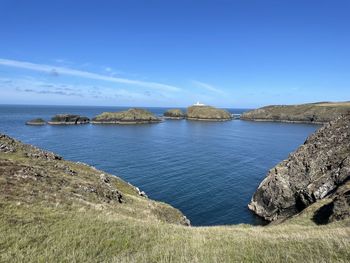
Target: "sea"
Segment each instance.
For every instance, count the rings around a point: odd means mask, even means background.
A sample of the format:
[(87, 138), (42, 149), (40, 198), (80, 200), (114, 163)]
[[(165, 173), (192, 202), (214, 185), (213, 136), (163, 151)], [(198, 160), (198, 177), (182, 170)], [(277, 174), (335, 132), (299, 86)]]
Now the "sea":
[[(67, 160), (83, 162), (117, 176), (145, 191), (149, 198), (168, 203), (182, 211), (194, 226), (241, 224), (260, 225), (266, 223), (250, 211), (247, 206), (260, 182), (264, 179), (268, 171), (304, 143), (307, 137), (320, 127), (319, 125), (235, 120), (224, 122), (210, 122), (179, 120), (166, 120), (158, 124), (126, 125), (103, 125), (31, 126), (25, 125), (26, 121), (39, 117), (48, 120), (56, 114), (65, 113), (84, 115), (91, 118), (103, 112), (124, 110), (130, 107), (63, 106), (4, 105), (0, 105), (0, 131), (21, 141), (57, 153)], [(145, 108), (160, 116), (169, 108)], [(249, 109), (228, 109), (231, 113), (240, 114)]]

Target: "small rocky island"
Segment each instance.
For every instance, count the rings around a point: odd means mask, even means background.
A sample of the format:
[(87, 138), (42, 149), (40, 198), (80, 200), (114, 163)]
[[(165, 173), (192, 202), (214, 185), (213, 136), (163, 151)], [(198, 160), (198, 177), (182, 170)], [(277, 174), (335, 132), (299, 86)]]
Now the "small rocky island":
[(187, 108), (187, 118), (188, 120), (209, 121), (225, 121), (232, 120), (232, 118), (231, 114), (227, 111), (222, 109), (218, 109), (214, 107), (201, 104), (198, 103), (194, 105)]
[(241, 115), (240, 119), (244, 120), (263, 121), (274, 121), (302, 123), (309, 123), (322, 124), (333, 120), (342, 114), (345, 114), (350, 111), (350, 102), (321, 102), (317, 103), (313, 103), (296, 105), (275, 105), (267, 106), (254, 110), (246, 112)]
[(84, 124), (88, 124), (90, 121), (91, 120), (87, 117), (83, 117), (79, 115), (67, 114), (59, 114), (52, 117), (51, 121), (48, 122), (48, 124), (53, 125), (71, 125)]
[(128, 111), (112, 112), (105, 112), (93, 118), (91, 123), (96, 124), (144, 124), (157, 123), (161, 122), (161, 119), (157, 117), (149, 111), (142, 109), (130, 108), (132, 109), (126, 110)]
[(257, 214), (269, 221), (273, 221), (287, 218), (300, 212), (310, 205), (323, 199), (328, 199), (328, 203), (321, 207), (319, 211), (315, 216), (315, 221), (327, 223), (336, 220), (343, 219), (350, 216), (350, 114), (346, 114), (327, 124), (321, 128), (307, 139), (304, 144), (301, 146), (285, 160), (270, 170), (266, 178), (262, 181), (249, 204), (249, 208)]
[(39, 126), (46, 125), (46, 121), (41, 118), (37, 118), (26, 122), (26, 126), (27, 125)]
[(167, 119), (176, 119), (174, 120), (184, 119), (186, 116), (182, 111), (181, 109), (171, 109), (167, 110), (164, 114), (164, 117)]

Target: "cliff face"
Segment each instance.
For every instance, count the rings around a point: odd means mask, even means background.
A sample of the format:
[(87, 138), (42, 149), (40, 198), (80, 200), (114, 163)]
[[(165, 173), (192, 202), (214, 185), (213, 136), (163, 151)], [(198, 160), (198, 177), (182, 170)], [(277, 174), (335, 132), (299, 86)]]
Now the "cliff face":
[(350, 102), (338, 103), (331, 103), (323, 102), (321, 103), (306, 104), (296, 105), (276, 105), (268, 106), (244, 113), (241, 115), (241, 119), (245, 120), (266, 121), (276, 121), (293, 122), (316, 123), (325, 123), (335, 119), (336, 118), (341, 115), (350, 112)]
[(219, 109), (209, 106), (192, 106), (187, 109), (187, 119), (192, 120), (201, 120), (218, 121), (222, 121), (231, 120), (232, 118), (230, 113), (225, 110)]
[[(266, 178), (262, 181), (254, 195), (249, 206), (252, 211), (270, 221), (286, 218), (299, 212), (311, 204), (335, 192), (350, 179), (350, 114), (348, 114), (337, 118), (321, 128), (307, 139), (305, 143), (301, 146), (285, 160), (270, 170)], [(337, 200), (334, 200), (336, 207), (346, 205), (347, 198), (338, 196)], [(339, 193), (345, 195), (346, 191)]]
[(99, 123), (124, 124), (128, 124), (149, 123), (156, 123), (162, 121), (149, 111), (142, 109), (130, 109), (126, 111), (116, 112), (105, 112), (99, 115), (94, 118), (93, 119), (92, 123), (99, 124)]

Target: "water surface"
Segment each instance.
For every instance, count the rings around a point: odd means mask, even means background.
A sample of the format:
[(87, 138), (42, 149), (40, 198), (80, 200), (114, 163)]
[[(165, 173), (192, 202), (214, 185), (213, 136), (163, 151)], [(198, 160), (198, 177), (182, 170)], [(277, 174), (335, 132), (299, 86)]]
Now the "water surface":
[[(306, 137), (318, 128), (316, 125), (241, 121), (237, 120), (226, 122), (201, 122), (181, 120), (170, 120), (159, 124), (141, 125), (124, 125), (38, 126), (24, 126), (26, 121), (40, 116), (47, 120), (57, 113), (72, 113), (92, 117), (104, 111), (117, 111), (125, 108), (99, 107), (43, 106), (14, 106), (0, 105), (0, 131), (23, 141), (57, 153), (69, 160), (84, 162), (118, 176), (145, 191), (150, 198), (168, 203), (181, 210), (191, 221), (192, 225), (216, 225), (244, 223), (260, 224), (261, 220), (248, 210), (247, 206), (253, 193), (270, 168), (287, 157), (289, 153), (305, 141)], [(156, 114), (161, 114), (167, 109), (159, 108), (148, 108)], [(229, 109), (233, 113), (242, 113), (243, 109)]]

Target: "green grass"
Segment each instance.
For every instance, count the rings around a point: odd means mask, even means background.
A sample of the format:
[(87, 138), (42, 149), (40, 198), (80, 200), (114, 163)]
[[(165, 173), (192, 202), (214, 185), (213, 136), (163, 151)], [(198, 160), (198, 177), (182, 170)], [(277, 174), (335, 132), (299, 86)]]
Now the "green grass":
[[(42, 157), (42, 152), (19, 143), (5, 140), (5, 144), (16, 148), (16, 152), (0, 153), (0, 262), (179, 262), (347, 262), (350, 257), (350, 219), (320, 226), (311, 221), (315, 211), (329, 200), (324, 200), (309, 207), (300, 214), (283, 223), (264, 227), (245, 225), (206, 227), (188, 227), (179, 224), (183, 221), (182, 213), (166, 204), (141, 197), (136, 189), (120, 179), (85, 165), (62, 160), (53, 160)], [(122, 204), (109, 196), (113, 189), (117, 189), (123, 196)], [(110, 179), (108, 185), (101, 180), (101, 172)]]
[(10, 204), (5, 201), (1, 201), (0, 232), (0, 262), (345, 262), (350, 256), (350, 235), (349, 220), (324, 226), (316, 226), (312, 222), (300, 224), (296, 222), (264, 227), (254, 227), (246, 225), (214, 227), (184, 227), (151, 220), (137, 220), (130, 217), (122, 216), (116, 211), (97, 210), (93, 208), (78, 209), (64, 206), (50, 207), (43, 205)]

